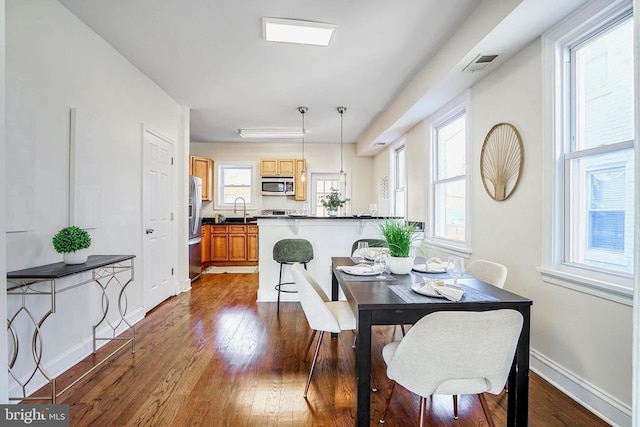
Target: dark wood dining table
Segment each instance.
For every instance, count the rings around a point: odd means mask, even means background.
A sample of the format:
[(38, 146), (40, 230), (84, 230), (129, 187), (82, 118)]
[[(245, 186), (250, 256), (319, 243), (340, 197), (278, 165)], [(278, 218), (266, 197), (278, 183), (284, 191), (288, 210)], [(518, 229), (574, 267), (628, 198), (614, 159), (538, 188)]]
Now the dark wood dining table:
[(523, 315), (524, 322), (513, 363), (508, 380), (508, 397), (507, 426), (527, 426), (528, 418), (530, 315), (531, 300), (491, 285), (471, 277), (465, 277), (457, 280), (465, 292), (461, 300), (456, 302), (441, 298), (433, 298), (417, 294), (411, 290), (412, 283), (422, 283), (424, 277), (444, 278), (446, 282), (453, 281), (445, 274), (432, 274), (413, 271), (409, 274), (399, 275), (384, 274), (385, 278), (381, 280), (375, 276), (353, 276), (336, 268), (355, 264), (350, 257), (332, 257), (332, 300), (338, 300), (340, 288), (357, 318), (356, 347), (357, 357), (356, 418), (356, 426), (370, 426), (371, 350), (372, 325), (381, 325), (413, 324), (427, 314), (439, 311), (483, 311), (501, 309), (515, 309)]

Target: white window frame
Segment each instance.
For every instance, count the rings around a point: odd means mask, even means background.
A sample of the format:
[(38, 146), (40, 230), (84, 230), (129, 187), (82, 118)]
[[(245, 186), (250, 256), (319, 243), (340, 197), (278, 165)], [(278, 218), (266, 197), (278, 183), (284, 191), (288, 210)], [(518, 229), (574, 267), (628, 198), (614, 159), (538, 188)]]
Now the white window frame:
[[(470, 93), (466, 92), (444, 107), (426, 121), (429, 131), (428, 148), (428, 169), (431, 171), (429, 177), (427, 235), (426, 242), (428, 246), (452, 254), (465, 257), (469, 257), (471, 253), (470, 238), (471, 234), (470, 223), (470, 169), (471, 165), (470, 158), (470, 126), (468, 102)], [(436, 136), (437, 128), (460, 116), (465, 114), (465, 131), (466, 135), (465, 150), (466, 161), (465, 180), (465, 240), (461, 241), (442, 238), (435, 235), (435, 216), (436, 205), (435, 200), (436, 156)]]
[(223, 187), (224, 185), (222, 177), (223, 171), (226, 168), (251, 168), (251, 203), (247, 202), (246, 205), (247, 209), (254, 209), (257, 204), (257, 196), (258, 192), (257, 179), (260, 179), (256, 175), (256, 163), (238, 162), (225, 162), (223, 163), (217, 163), (214, 165), (215, 169), (214, 179), (215, 183), (214, 205), (214, 209), (219, 209), (224, 210), (229, 209), (233, 209), (235, 203), (223, 203)]
[[(538, 268), (544, 282), (564, 287), (628, 305), (632, 305), (633, 295), (633, 276), (621, 273), (615, 273), (564, 263), (565, 240), (564, 213), (566, 188), (564, 183), (565, 165), (565, 143), (571, 135), (571, 130), (567, 120), (567, 114), (571, 111), (569, 88), (565, 78), (571, 71), (569, 65), (564, 61), (566, 48), (576, 40), (598, 28), (605, 26), (610, 22), (628, 14), (632, 7), (631, 0), (598, 0), (590, 2), (554, 27), (542, 36), (543, 80), (543, 125), (544, 129), (543, 158), (543, 194), (549, 195), (543, 199), (543, 265)], [(590, 150), (608, 150), (613, 147), (597, 147)]]
[(350, 210), (351, 197), (347, 193), (348, 183), (350, 179), (350, 174), (348, 170), (346, 172), (347, 177), (345, 182), (340, 179), (340, 174), (335, 172), (321, 171), (314, 171), (310, 173), (310, 191), (308, 200), (310, 205), (311, 214), (315, 216), (323, 216), (322, 212), (318, 213), (317, 199), (318, 201), (317, 184), (316, 186), (318, 180), (334, 181), (339, 181), (339, 190), (342, 199), (348, 198), (350, 200), (338, 211), (338, 215), (346, 215)]
[[(403, 138), (402, 143), (393, 148), (393, 163), (394, 185), (394, 191), (393, 206), (394, 216), (399, 216), (406, 217), (407, 204), (406, 193), (407, 172), (406, 163), (406, 146)], [(403, 198), (402, 215), (400, 215), (397, 204), (398, 194), (403, 192)], [(404, 163), (399, 168), (399, 152), (404, 152)], [(405, 186), (400, 186), (399, 179), (401, 172), (403, 175), (402, 180)]]

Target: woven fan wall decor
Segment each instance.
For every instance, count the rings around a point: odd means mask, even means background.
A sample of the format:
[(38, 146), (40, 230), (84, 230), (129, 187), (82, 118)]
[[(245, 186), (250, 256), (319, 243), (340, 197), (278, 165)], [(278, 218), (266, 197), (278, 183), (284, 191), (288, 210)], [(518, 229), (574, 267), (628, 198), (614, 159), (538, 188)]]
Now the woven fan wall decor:
[(496, 201), (506, 200), (513, 192), (517, 186), (521, 175), (524, 163), (524, 151), (521, 136), (515, 127), (508, 123), (500, 123), (493, 126), (485, 138), (481, 153), (480, 163), (482, 182), (487, 193)]

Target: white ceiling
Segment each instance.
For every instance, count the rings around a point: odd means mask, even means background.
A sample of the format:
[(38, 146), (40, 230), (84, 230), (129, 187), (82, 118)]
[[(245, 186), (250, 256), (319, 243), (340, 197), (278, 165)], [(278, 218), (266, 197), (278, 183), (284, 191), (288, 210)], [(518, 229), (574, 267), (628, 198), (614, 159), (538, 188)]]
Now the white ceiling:
[[(305, 117), (308, 142), (340, 142), (340, 119), (335, 107), (347, 106), (344, 116), (344, 143), (357, 142), (368, 130), (380, 128), (378, 135), (386, 131), (379, 118), (417, 75), (452, 37), (481, 4), (507, 2), (510, 10), (521, 4), (555, 4), (549, 0), (401, 0), (321, 0), (179, 0), (58, 0), (179, 103), (191, 109), (191, 140), (201, 142), (229, 142), (242, 141), (237, 132), (239, 128), (300, 127), (301, 119), (297, 106), (310, 108)], [(307, 46), (265, 42), (262, 37), (262, 17), (290, 18), (337, 24), (330, 47)], [(562, 13), (582, 0), (565, 1)], [(412, 118), (421, 116), (414, 111), (405, 120), (410, 126)]]

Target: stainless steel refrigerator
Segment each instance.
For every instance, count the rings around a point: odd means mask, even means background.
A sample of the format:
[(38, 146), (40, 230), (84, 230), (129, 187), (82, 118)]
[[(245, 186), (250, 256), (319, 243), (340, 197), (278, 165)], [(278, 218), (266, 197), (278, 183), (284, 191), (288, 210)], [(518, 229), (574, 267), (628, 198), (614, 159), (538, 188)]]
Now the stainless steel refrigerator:
[(201, 215), (202, 199), (202, 182), (201, 178), (189, 175), (189, 197), (188, 201), (189, 205), (189, 222), (188, 226), (189, 230), (188, 244), (189, 250), (189, 275), (192, 282), (200, 278), (201, 272), (201, 225), (202, 219)]

